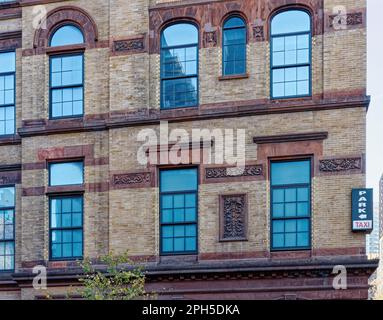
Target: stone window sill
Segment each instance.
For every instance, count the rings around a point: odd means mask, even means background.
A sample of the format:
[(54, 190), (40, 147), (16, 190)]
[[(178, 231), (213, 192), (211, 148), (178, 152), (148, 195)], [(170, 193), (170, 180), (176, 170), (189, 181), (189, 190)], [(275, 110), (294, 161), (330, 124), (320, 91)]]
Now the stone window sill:
[(221, 76), (217, 79), (219, 79), (219, 81), (236, 80), (241, 79), (245, 79), (249, 78), (249, 74), (247, 72), (246, 74), (236, 75), (231, 75)]

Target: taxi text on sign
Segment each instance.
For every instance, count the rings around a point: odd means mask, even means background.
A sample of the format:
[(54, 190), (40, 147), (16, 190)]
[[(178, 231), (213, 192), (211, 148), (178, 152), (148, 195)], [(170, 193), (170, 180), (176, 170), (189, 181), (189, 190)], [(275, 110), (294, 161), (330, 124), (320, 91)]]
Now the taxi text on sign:
[(352, 189), (352, 231), (373, 231), (373, 189)]

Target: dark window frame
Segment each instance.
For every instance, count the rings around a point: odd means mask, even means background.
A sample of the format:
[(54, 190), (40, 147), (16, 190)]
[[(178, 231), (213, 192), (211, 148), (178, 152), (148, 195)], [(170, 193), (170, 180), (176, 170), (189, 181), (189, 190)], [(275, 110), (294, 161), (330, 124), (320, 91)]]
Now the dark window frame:
[[(285, 9), (280, 10), (274, 13), (271, 18), (269, 23), (270, 35), (270, 69), (269, 67), (270, 75), (270, 96), (272, 100), (280, 100), (302, 98), (312, 97), (312, 49), (313, 27), (313, 20), (312, 13), (308, 10), (303, 8), (297, 7), (290, 7)], [(308, 63), (298, 64), (294, 64), (279, 66), (274, 67), (273, 56), (273, 40), (276, 38), (284, 38), (290, 36), (298, 36), (301, 35), (309, 35), (309, 56)], [(273, 71), (280, 69), (298, 68), (301, 67), (309, 67), (309, 90), (308, 94), (301, 95), (281, 96), (274, 97), (273, 82)], [(310, 30), (303, 32), (295, 32), (273, 35), (272, 30), (272, 23), (274, 18), (280, 14), (289, 11), (300, 11), (304, 12), (309, 16), (310, 20)]]
[[(200, 29), (198, 25), (191, 21), (179, 20), (166, 25), (162, 29), (160, 33), (160, 110), (167, 110), (189, 108), (198, 108), (199, 104), (200, 95), (199, 90), (199, 69), (200, 61), (199, 63), (200, 35)], [(164, 77), (162, 72), (163, 64), (163, 51), (167, 49), (168, 50), (186, 48), (193, 48), (194, 46), (197, 50), (196, 59), (196, 75), (191, 75), (175, 77)], [(195, 78), (197, 83), (196, 88), (197, 93), (195, 105), (176, 106), (166, 107), (164, 105), (164, 99), (163, 95), (164, 91), (164, 83), (169, 80), (186, 79), (192, 79)], [(190, 44), (184, 45), (171, 46), (163, 47), (162, 43), (162, 39), (164, 31), (168, 28), (178, 24), (187, 24), (191, 25), (195, 27), (197, 31), (197, 35), (198, 39), (197, 43)]]
[[(84, 201), (84, 193), (70, 193), (72, 194), (58, 195), (60, 194), (48, 196), (49, 206), (49, 261), (69, 261), (82, 260), (84, 257), (84, 210), (85, 206)], [(52, 200), (58, 199), (62, 200), (63, 199), (69, 199), (77, 198), (81, 198), (82, 204), (82, 208), (81, 217), (82, 227), (68, 227), (52, 228)], [(81, 229), (82, 237), (82, 256), (62, 257), (53, 257), (52, 254), (53, 250), (52, 249), (53, 242), (52, 239), (52, 235), (54, 231), (77, 231)], [(73, 240), (72, 243), (73, 246)]]
[(14, 54), (15, 52), (15, 70), (14, 72), (10, 72), (0, 73), (0, 76), (6, 76), (13, 75), (14, 83), (14, 103), (12, 104), (5, 104), (0, 106), (0, 108), (13, 107), (14, 109), (14, 132), (11, 134), (0, 134), (0, 138), (5, 138), (14, 136), (16, 133), (16, 97), (17, 97), (16, 93), (17, 89), (16, 84), (16, 76), (17, 68), (16, 61), (17, 63), (16, 51), (14, 50), (2, 50), (1, 52), (0, 50), (0, 54), (13, 52)]
[[(199, 188), (200, 175), (198, 166), (182, 166), (180, 167), (167, 167), (159, 168), (158, 171), (159, 198), (159, 238), (160, 252), (160, 256), (176, 256), (197, 255), (199, 251)], [(179, 194), (196, 194), (196, 217), (195, 222), (180, 222), (166, 223), (162, 223), (162, 195), (176, 195)], [(162, 226), (176, 226), (179, 225), (196, 225), (196, 250), (190, 251), (180, 251), (164, 252), (162, 244)], [(195, 169), (196, 171), (197, 186), (196, 191), (191, 191), (163, 192), (161, 190), (161, 172), (168, 171), (182, 170), (185, 169)]]
[[(78, 118), (83, 118), (85, 113), (85, 53), (82, 49), (81, 51), (77, 52), (73, 52), (65, 54), (53, 54), (49, 56), (49, 120), (69, 119)], [(82, 85), (71, 85), (52, 87), (52, 59), (59, 58), (69, 57), (72, 56), (82, 56)], [(78, 115), (60, 116), (53, 116), (53, 112), (52, 94), (54, 90), (74, 89), (76, 88), (82, 88), (82, 113)]]
[(11, 269), (0, 269), (0, 274), (2, 274), (12, 272), (15, 270), (16, 258), (16, 185), (12, 184), (14, 185), (2, 185), (1, 184), (0, 189), (5, 188), (14, 188), (14, 206), (12, 207), (4, 207), (0, 208), (0, 211), (7, 211), (13, 210), (13, 239), (11, 240), (0, 240), (0, 243), (9, 243), (9, 242), (13, 243), (14, 248), (13, 253), (13, 268)]
[[(248, 56), (247, 52), (248, 38), (248, 29), (246, 19), (244, 19), (241, 15), (237, 14), (234, 14), (229, 16), (223, 21), (222, 26), (222, 75), (223, 77), (238, 76), (242, 76), (247, 74), (247, 60)], [(245, 29), (245, 45), (244, 43), (245, 49), (245, 69), (243, 73), (239, 73), (227, 74), (225, 72), (224, 50), (225, 46), (224, 42), (225, 40), (225, 31), (230, 30), (235, 30), (238, 29)], [(244, 25), (243, 27), (235, 27), (225, 28), (226, 23), (233, 18), (239, 18), (243, 21)]]
[[(270, 191), (270, 251), (273, 252), (296, 251), (308, 251), (312, 249), (312, 206), (313, 208), (312, 199), (312, 190), (313, 168), (313, 157), (298, 157), (300, 158), (284, 159), (272, 159), (269, 161)], [(273, 218), (273, 189), (283, 189), (308, 187), (309, 189), (309, 215), (302, 217), (291, 217)], [(287, 221), (289, 220), (309, 220), (309, 242), (308, 246), (297, 247), (273, 247), (273, 221)], [(301, 161), (309, 161), (310, 165), (310, 182), (306, 184), (298, 184), (278, 185), (273, 187), (271, 178), (272, 172), (272, 163), (279, 163), (298, 162)]]

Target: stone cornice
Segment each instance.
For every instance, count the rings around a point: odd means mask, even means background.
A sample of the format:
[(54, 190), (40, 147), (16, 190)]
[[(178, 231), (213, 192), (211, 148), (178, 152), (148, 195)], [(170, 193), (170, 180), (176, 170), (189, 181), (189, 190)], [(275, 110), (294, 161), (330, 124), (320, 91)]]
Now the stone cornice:
[[(332, 272), (334, 265), (344, 265), (347, 269), (349, 275), (370, 275), (376, 270), (379, 260), (368, 260), (364, 257), (355, 257), (349, 258), (333, 257), (330, 259), (308, 259), (304, 260), (272, 261), (236, 261), (224, 262), (224, 261), (174, 265), (164, 264), (149, 264), (144, 269), (145, 274), (149, 281), (154, 281), (168, 279), (176, 280), (188, 279), (192, 280), (226, 278), (228, 274), (233, 278), (253, 277), (260, 278), (300, 277), (301, 276), (330, 276)], [(48, 283), (51, 285), (56, 285), (72, 283), (76, 283), (80, 277), (82, 271), (77, 267), (72, 268), (55, 270), (48, 270)], [(32, 287), (32, 281), (35, 276), (30, 270), (12, 274), (12, 280), (17, 283), (19, 287)], [(106, 272), (105, 266), (98, 266), (97, 271)], [(8, 276), (5, 280), (8, 284), (11, 281)], [(0, 277), (0, 288), (3, 283)]]
[(261, 115), (330, 110), (362, 107), (367, 108), (370, 102), (369, 96), (364, 99), (323, 102), (309, 101), (297, 101), (294, 105), (291, 101), (283, 103), (250, 101), (239, 106), (223, 103), (218, 103), (211, 106), (206, 106), (202, 105), (198, 108), (188, 108), (168, 110), (161, 111), (157, 109), (147, 109), (127, 114), (119, 113), (106, 114), (73, 120), (32, 120), (24, 121), (24, 126), (17, 131), (22, 138), (27, 137), (65, 133), (81, 132), (100, 131), (118, 128), (151, 125), (157, 125), (162, 121), (167, 121), (172, 123), (179, 122), (244, 117)]
[(322, 140), (324, 140), (328, 138), (328, 132), (312, 132), (314, 133), (293, 134), (281, 135), (269, 136), (255, 137), (253, 138), (253, 142), (257, 144), (279, 143), (293, 142), (300, 141)]

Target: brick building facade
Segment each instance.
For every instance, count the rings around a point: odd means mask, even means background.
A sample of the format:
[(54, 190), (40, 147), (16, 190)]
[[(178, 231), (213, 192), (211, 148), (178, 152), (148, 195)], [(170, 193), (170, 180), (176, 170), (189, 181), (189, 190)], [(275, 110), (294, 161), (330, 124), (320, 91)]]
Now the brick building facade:
[[(160, 0), (21, 0), (0, 2), (0, 96), (0, 192), (0, 299), (31, 299), (46, 294), (32, 288), (33, 266), (47, 266), (49, 293), (55, 297), (63, 296), (69, 287), (77, 284), (78, 267), (75, 260), (86, 256), (94, 259), (109, 252), (121, 253), (127, 250), (136, 259), (146, 261), (148, 289), (156, 291), (160, 298), (364, 299), (368, 297), (368, 279), (377, 266), (377, 262), (368, 260), (365, 253), (365, 233), (351, 233), (351, 189), (365, 187), (366, 114), (370, 99), (366, 95), (366, 0), (360, 0), (188, 0), (182, 1)], [(170, 129), (184, 129), (190, 134), (193, 128), (245, 130), (245, 169), (238, 174), (228, 174), (228, 164), (185, 163), (176, 166), (150, 162), (144, 165), (137, 162), (137, 154), (142, 144), (137, 138), (144, 128), (159, 132), (160, 121), (167, 121)], [(345, 265), (348, 272), (348, 290), (334, 290), (332, 270), (335, 265)], [(211, 139), (208, 144), (186, 143), (188, 152), (198, 149), (215, 156), (219, 151), (217, 139)], [(172, 144), (161, 141), (155, 145), (155, 158)]]

